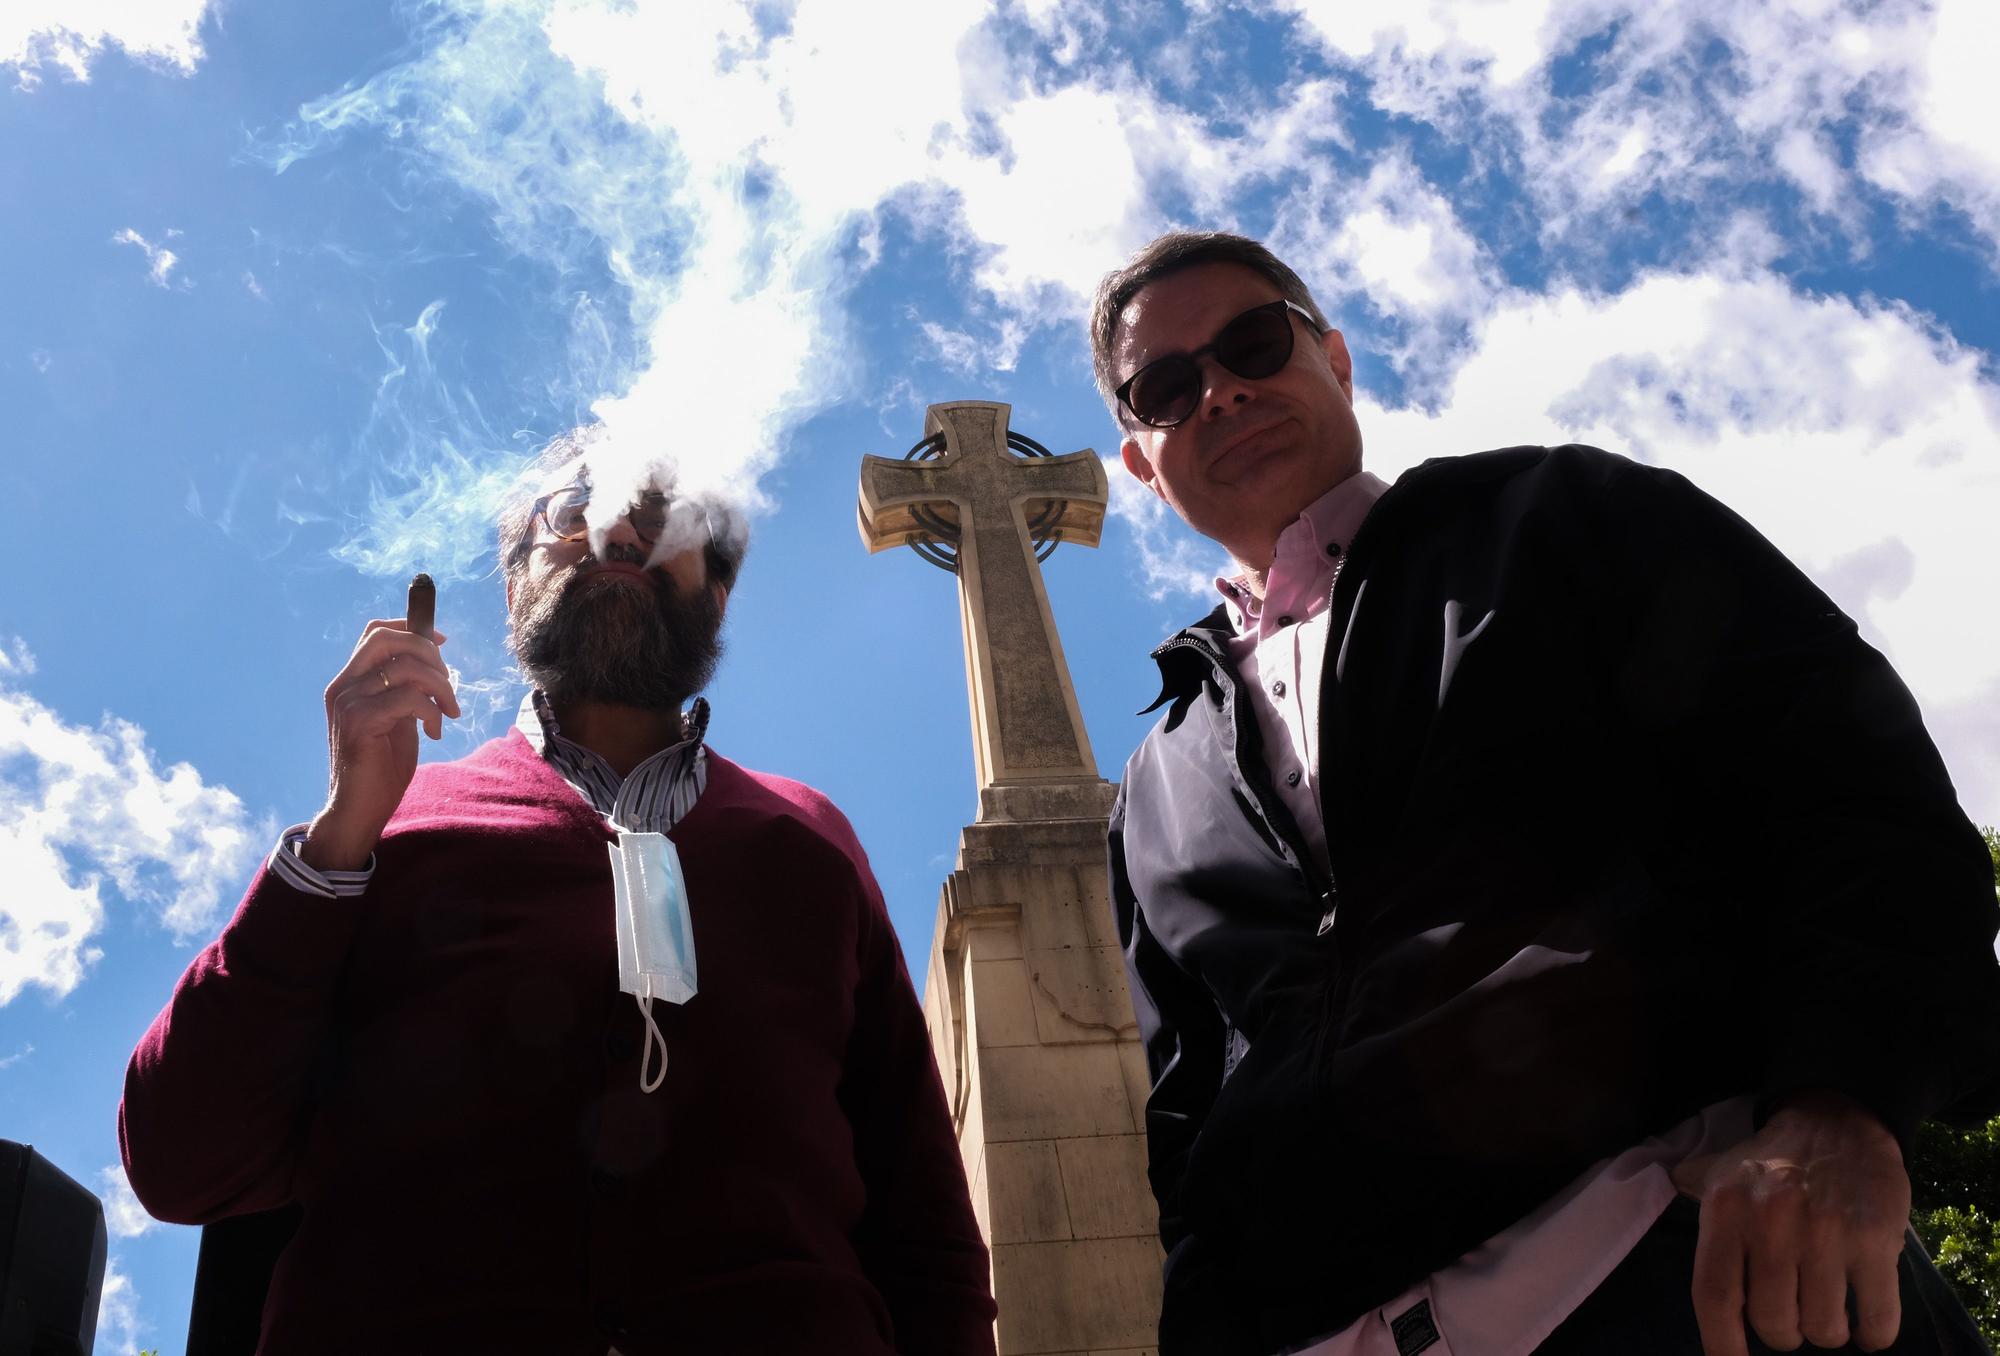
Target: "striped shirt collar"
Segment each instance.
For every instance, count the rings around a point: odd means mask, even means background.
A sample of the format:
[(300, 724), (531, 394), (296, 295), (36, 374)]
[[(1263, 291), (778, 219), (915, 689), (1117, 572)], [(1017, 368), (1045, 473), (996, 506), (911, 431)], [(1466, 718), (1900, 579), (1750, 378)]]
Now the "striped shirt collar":
[(706, 698), (697, 698), (682, 716), (683, 740), (646, 758), (622, 780), (603, 756), (564, 736), (545, 693), (537, 687), (523, 698), (515, 724), (530, 746), (616, 830), (667, 833), (694, 805), (705, 787), (707, 768), (705, 734), (711, 713)]

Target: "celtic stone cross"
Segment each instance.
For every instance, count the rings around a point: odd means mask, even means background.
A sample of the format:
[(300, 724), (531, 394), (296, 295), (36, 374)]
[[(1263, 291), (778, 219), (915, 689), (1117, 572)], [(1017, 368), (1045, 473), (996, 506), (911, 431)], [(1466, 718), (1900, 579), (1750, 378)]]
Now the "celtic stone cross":
[(905, 460), (864, 456), (857, 516), (863, 541), (872, 553), (906, 544), (958, 576), (981, 820), (1060, 815), (1061, 795), (1051, 796), (1063, 784), (1100, 783), (1037, 562), (1061, 541), (1096, 546), (1101, 534), (1108, 488), (1100, 459), (1088, 450), (1057, 457), (1008, 429), (1009, 405), (979, 400), (934, 404), (926, 410), (925, 437)]

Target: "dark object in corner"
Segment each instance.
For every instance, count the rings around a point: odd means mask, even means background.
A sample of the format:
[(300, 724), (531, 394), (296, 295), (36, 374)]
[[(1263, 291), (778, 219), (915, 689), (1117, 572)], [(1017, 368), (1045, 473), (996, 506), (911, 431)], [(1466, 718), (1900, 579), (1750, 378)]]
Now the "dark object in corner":
[(108, 1241), (103, 1209), (99, 1199), (27, 1145), (0, 1139), (0, 1356), (89, 1356), (93, 1349)]

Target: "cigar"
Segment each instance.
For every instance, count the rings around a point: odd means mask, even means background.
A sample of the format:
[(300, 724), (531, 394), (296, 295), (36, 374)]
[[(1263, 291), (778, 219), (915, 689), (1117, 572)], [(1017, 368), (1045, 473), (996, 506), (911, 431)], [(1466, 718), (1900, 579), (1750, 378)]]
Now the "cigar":
[(409, 632), (430, 639), (434, 634), (436, 587), (430, 575), (420, 572), (413, 576), (409, 586), (406, 613), (406, 625)]

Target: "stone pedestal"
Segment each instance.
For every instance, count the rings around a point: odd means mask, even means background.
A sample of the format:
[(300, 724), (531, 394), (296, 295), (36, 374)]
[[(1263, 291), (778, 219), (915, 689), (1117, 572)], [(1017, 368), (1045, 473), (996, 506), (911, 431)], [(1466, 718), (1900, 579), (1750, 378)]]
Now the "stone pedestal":
[(976, 1211), (991, 1248), (1001, 1356), (1152, 1356), (1161, 1290), (1156, 1208), (1147, 1183), (1143, 1110), (1149, 1086), (1110, 910), (1104, 851), (1105, 820), (1115, 788), (1095, 779), (1034, 789), (1049, 805), (1005, 804), (1004, 809), (1070, 809), (1070, 817), (996, 820), (984, 815), (961, 835), (957, 868), (943, 885), (926, 986), (925, 1011), (936, 1056), (951, 1103)]

